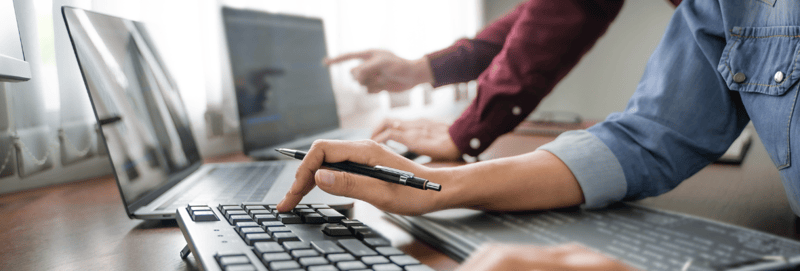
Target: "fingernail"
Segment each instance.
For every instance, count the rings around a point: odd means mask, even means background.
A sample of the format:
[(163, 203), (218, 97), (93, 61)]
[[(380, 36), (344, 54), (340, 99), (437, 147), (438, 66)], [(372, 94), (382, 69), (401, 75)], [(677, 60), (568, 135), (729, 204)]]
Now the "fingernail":
[(319, 170), (318, 172), (320, 181), (323, 185), (327, 186), (331, 186), (333, 185), (335, 181), (335, 177), (333, 173), (329, 171), (325, 170)]

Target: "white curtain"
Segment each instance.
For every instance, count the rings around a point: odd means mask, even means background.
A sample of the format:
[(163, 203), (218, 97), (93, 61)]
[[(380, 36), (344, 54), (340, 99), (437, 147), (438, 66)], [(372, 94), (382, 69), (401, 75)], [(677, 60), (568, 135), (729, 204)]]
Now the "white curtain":
[(3, 83), (0, 88), (0, 193), (13, 191), (69, 181), (79, 180), (111, 173), (107, 157), (98, 155), (103, 153), (99, 147), (95, 121), (81, 75), (61, 15), (61, 5), (88, 7), (90, 0), (15, 0), (14, 5), (25, 57), (31, 68), (31, 80), (19, 83)]

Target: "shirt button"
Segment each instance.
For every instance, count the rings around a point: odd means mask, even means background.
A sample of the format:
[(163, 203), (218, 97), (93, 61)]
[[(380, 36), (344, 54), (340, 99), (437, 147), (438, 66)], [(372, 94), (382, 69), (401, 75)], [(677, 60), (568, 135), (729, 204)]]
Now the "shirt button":
[(514, 106), (512, 109), (512, 114), (516, 116), (521, 114), (521, 108), (518, 106)]
[(775, 82), (780, 83), (784, 80), (784, 74), (780, 71), (779, 71), (775, 73), (774, 78)]
[(733, 77), (733, 81), (737, 83), (741, 83), (745, 81), (746, 79), (746, 75), (740, 72), (738, 73), (736, 73)]
[(480, 147), (480, 143), (479, 139), (475, 138), (472, 138), (469, 143), (471, 148), (476, 149), (478, 149)]

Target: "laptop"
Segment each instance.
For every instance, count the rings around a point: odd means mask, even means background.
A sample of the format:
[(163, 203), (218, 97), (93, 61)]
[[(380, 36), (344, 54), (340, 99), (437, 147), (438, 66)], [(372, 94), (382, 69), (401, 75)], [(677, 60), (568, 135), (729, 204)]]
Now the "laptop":
[[(174, 219), (177, 209), (191, 203), (212, 205), (236, 202), (263, 202), (278, 203), (291, 186), (299, 161), (281, 161), (217, 164), (203, 164), (193, 133), (189, 118), (176, 85), (158, 53), (144, 25), (138, 22), (70, 7), (63, 7), (62, 11), (78, 62), (108, 153), (128, 217), (139, 219)], [(316, 188), (302, 201), (324, 203), (340, 209), (352, 208), (353, 200), (328, 194)]]
[(366, 129), (341, 129), (329, 69), (321, 62), (327, 55), (323, 23), (321, 19), (225, 7), (222, 11), (225, 32), (235, 86), (244, 154), (259, 159), (276, 159), (285, 157), (274, 152), (274, 148), (308, 149), (315, 139), (368, 139), (371, 133)]

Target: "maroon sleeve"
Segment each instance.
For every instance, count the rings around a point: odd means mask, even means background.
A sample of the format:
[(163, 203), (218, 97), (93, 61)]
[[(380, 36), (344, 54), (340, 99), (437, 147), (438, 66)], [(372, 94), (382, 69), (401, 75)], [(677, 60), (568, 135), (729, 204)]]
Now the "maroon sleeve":
[(523, 11), (525, 4), (520, 4), (514, 10), (495, 21), (478, 33), (474, 39), (461, 39), (449, 47), (433, 53), (426, 55), (430, 63), (433, 73), (435, 82), (432, 86), (437, 87), (454, 83), (463, 82), (474, 80), (486, 69), (493, 59), (501, 50), (508, 34), (512, 27)]
[(517, 9), (519, 15), (507, 34), (501, 50), (492, 60), (489, 67), (481, 73), (478, 79), (477, 97), (448, 130), (451, 138), (462, 153), (474, 156), (484, 151), (497, 137), (510, 131), (519, 124), (575, 65), (605, 31), (621, 9), (622, 0), (597, 0), (593, 1), (571, 0), (552, 1), (548, 0), (530, 0)]

